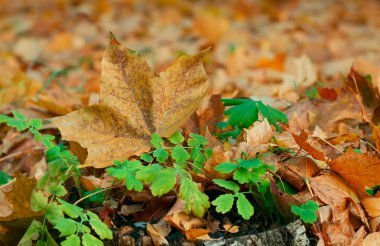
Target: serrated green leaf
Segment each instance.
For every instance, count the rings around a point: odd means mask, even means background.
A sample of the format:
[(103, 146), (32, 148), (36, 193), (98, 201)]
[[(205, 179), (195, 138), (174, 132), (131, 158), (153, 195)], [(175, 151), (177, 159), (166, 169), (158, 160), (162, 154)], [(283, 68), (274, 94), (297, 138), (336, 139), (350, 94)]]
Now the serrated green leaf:
[(246, 169), (253, 168), (257, 168), (265, 164), (259, 159), (255, 158), (255, 159), (244, 160), (240, 160), (238, 164), (237, 163), (237, 167), (245, 168)]
[(151, 139), (151, 141), (150, 141), (153, 147), (156, 148), (161, 148), (164, 142), (164, 141), (157, 133), (153, 133)]
[(271, 106), (262, 104), (262, 101), (258, 101), (257, 104), (259, 110), (262, 115), (266, 118), (267, 118), (268, 122), (275, 127), (278, 132), (282, 132), (281, 128), (275, 123), (279, 122), (286, 123), (288, 122), (288, 120), (285, 114), (278, 110), (271, 107)]
[(208, 196), (199, 190), (197, 184), (191, 180), (187, 178), (183, 178), (180, 187), (179, 197), (183, 200), (186, 201), (185, 207), (185, 211), (188, 213), (192, 212), (195, 216), (199, 217), (203, 217), (204, 213), (205, 213), (206, 209), (210, 207)]
[(236, 126), (240, 128), (247, 128), (251, 126), (254, 122), (258, 120), (258, 112), (256, 104), (256, 102), (251, 100), (248, 100), (248, 101), (224, 111), (224, 115), (228, 116), (228, 123), (232, 126)]
[(138, 171), (136, 173), (136, 178), (141, 181), (142, 181), (147, 184), (151, 184), (154, 178), (159, 174), (162, 169), (162, 166), (158, 164), (152, 164), (154, 165), (146, 166)]
[(88, 199), (90, 202), (101, 203), (104, 201), (104, 192), (98, 192), (104, 190), (101, 188), (96, 188), (96, 189), (88, 191), (86, 191), (84, 192), (84, 196), (86, 196), (94, 193), (97, 192), (96, 194), (92, 195), (89, 197), (88, 198)]
[(40, 191), (33, 190), (31, 196), (30, 203), (30, 207), (32, 211), (40, 211), (45, 209), (48, 203), (48, 198), (44, 196), (44, 194)]
[(17, 131), (23, 131), (27, 129), (28, 128), (28, 124), (24, 121), (16, 119), (12, 119), (14, 118), (11, 119), (6, 123), (8, 126), (16, 128)]
[(61, 205), (60, 205), (64, 213), (71, 217), (72, 218), (77, 218), (83, 215), (83, 209), (77, 206), (71, 204), (59, 198), (57, 198)]
[(249, 183), (251, 175), (249, 171), (247, 169), (243, 168), (238, 168), (233, 174), (233, 179), (237, 181), (241, 184)]
[(112, 232), (107, 226), (107, 225), (102, 222), (97, 215), (89, 211), (88, 210), (86, 214), (90, 217), (89, 222), (94, 231), (98, 234), (101, 239), (112, 239)]
[(213, 182), (219, 186), (232, 191), (236, 193), (239, 191), (239, 185), (234, 182), (225, 180), (223, 179), (213, 179)]
[(204, 146), (204, 145), (208, 144), (208, 140), (202, 136), (198, 134), (190, 133), (189, 135), (190, 137), (187, 142), (188, 142), (188, 145), (194, 147), (200, 146)]
[(175, 185), (177, 180), (176, 175), (173, 171), (169, 170), (162, 170), (157, 174), (153, 180), (151, 185), (150, 188), (151, 191), (154, 196), (160, 196), (167, 193), (173, 189)]
[(42, 128), (43, 125), (42, 120), (38, 119), (30, 119), (28, 122), (28, 124), (32, 127), (33, 127), (38, 130)]
[(82, 240), (83, 246), (103, 246), (103, 245), (102, 241), (101, 241), (92, 235), (87, 233), (86, 233), (82, 236)]
[(204, 151), (204, 152), (206, 159), (208, 159), (212, 156), (213, 150), (210, 148), (206, 148)]
[(14, 110), (12, 112), (15, 118), (16, 118), (22, 121), (26, 121), (27, 119), (27, 117), (19, 112)]
[(61, 246), (80, 246), (80, 238), (75, 234), (68, 236), (65, 240), (61, 242)]
[[(90, 233), (91, 231), (91, 229), (87, 226), (83, 224), (77, 223), (77, 229), (78, 233)], [(87, 216), (85, 216), (86, 218), (87, 221)]]
[(155, 156), (156, 158), (159, 163), (163, 163), (168, 159), (169, 155), (167, 151), (165, 149), (161, 148), (156, 148), (158, 149), (154, 150), (153, 154), (154, 158)]
[(75, 220), (65, 218), (61, 218), (61, 219), (55, 221), (55, 223), (54, 228), (60, 231), (60, 236), (62, 237), (71, 235), (75, 233), (77, 229), (77, 222), (73, 221)]
[(56, 159), (48, 163), (48, 173), (51, 178), (53, 178), (60, 175), (68, 169), (67, 165), (66, 164), (64, 159)]
[(247, 198), (246, 198), (244, 194), (239, 193), (237, 196), (237, 209), (239, 214), (246, 220), (247, 220), (252, 216), (254, 212), (254, 208)]
[(40, 232), (42, 225), (42, 223), (38, 221), (34, 220), (32, 222), (18, 244), (18, 246), (27, 246), (32, 245), (32, 241), (35, 240), (37, 240), (39, 237)]
[(171, 136), (167, 139), (172, 143), (175, 144), (179, 144), (183, 142), (184, 140), (184, 138), (181, 133), (177, 131), (178, 132), (176, 132)]
[(56, 197), (60, 197), (63, 196), (67, 194), (67, 191), (63, 185), (59, 184), (58, 185), (54, 185), (48, 186), (46, 191), (53, 195), (58, 196)]
[(232, 163), (228, 162), (225, 162), (220, 164), (214, 168), (215, 170), (221, 173), (230, 173), (236, 169), (237, 168), (238, 168), (237, 164)]
[(54, 224), (56, 220), (58, 220), (62, 218), (64, 218), (64, 213), (63, 215), (62, 207), (55, 202), (51, 202), (46, 208), (46, 213), (45, 213), (47, 217), (48, 221), (49, 221)]
[(177, 145), (172, 149), (171, 154), (172, 158), (174, 159), (177, 164), (181, 164), (186, 162), (186, 161), (190, 159), (190, 156), (188, 152), (180, 145)]
[(227, 212), (231, 210), (234, 202), (235, 196), (231, 194), (223, 194), (225, 195), (221, 195), (215, 199), (212, 203), (212, 205), (216, 206), (216, 211), (219, 213), (225, 214)]
[(0, 123), (6, 123), (12, 119), (11, 117), (4, 115), (0, 114)]
[(129, 173), (128, 172), (127, 177), (125, 180), (125, 183), (128, 190), (142, 191), (143, 187), (143, 185), (141, 181), (136, 179), (136, 178), (133, 174)]
[(306, 223), (312, 224), (317, 221), (318, 217), (317, 218), (317, 213), (319, 206), (315, 201), (309, 200), (302, 204), (300, 205), (302, 206), (292, 205), (291, 207), (291, 211), (296, 215), (300, 216), (301, 220)]
[(142, 159), (144, 161), (149, 163), (153, 161), (153, 157), (149, 154), (144, 154), (146, 153), (142, 154), (141, 153), (140, 159)]

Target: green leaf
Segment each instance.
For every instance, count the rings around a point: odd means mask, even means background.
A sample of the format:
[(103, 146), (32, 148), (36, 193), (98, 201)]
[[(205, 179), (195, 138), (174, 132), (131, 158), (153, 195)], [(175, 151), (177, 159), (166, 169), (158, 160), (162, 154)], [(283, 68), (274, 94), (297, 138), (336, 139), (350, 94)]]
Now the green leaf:
[(29, 126), (30, 126), (38, 130), (42, 128), (43, 125), (42, 120), (38, 119), (30, 119), (28, 122)]
[(25, 121), (12, 118), (8, 122), (7, 120), (7, 125), (11, 127), (13, 127), (17, 129), (17, 131), (23, 131), (27, 129), (28, 128), (28, 124)]
[(65, 240), (61, 242), (61, 246), (80, 246), (80, 238), (75, 234), (68, 236)]
[(234, 202), (235, 196), (231, 194), (223, 194), (225, 195), (221, 195), (212, 202), (212, 205), (216, 206), (216, 211), (219, 213), (225, 214), (227, 212), (231, 210)]
[(40, 211), (45, 209), (48, 203), (48, 198), (44, 196), (44, 194), (40, 191), (33, 190), (31, 195), (30, 206), (31, 210), (34, 211)]
[(159, 163), (163, 163), (168, 159), (169, 155), (167, 151), (165, 149), (161, 148), (156, 148), (158, 149), (154, 150), (153, 154), (154, 158), (155, 156), (156, 158)]
[(49, 193), (58, 197), (59, 197), (63, 196), (67, 194), (67, 191), (63, 185), (59, 184), (57, 185), (52, 185), (47, 187), (47, 192), (49, 192)]
[(83, 246), (103, 246), (103, 245), (102, 241), (101, 241), (92, 235), (88, 233), (84, 233), (86, 234), (83, 234), (82, 239)]
[(206, 148), (204, 151), (204, 152), (206, 159), (208, 159), (212, 156), (213, 150), (210, 148)]
[(264, 164), (260, 159), (254, 158), (256, 159), (243, 160), (239, 160), (239, 164), (238, 162), (237, 167), (246, 168), (246, 169), (253, 168), (257, 168), (263, 165)]
[(228, 162), (225, 162), (220, 164), (214, 168), (215, 170), (221, 173), (230, 173), (236, 169), (237, 168), (238, 168), (237, 164), (232, 163)]
[(53, 227), (59, 231), (60, 231), (60, 237), (72, 235), (72, 234), (76, 233), (77, 229), (77, 222), (71, 219), (63, 218), (60, 219), (56, 221), (55, 222), (55, 226)]
[(286, 123), (288, 122), (287, 116), (279, 110), (275, 109), (268, 105), (265, 105), (261, 102), (263, 101), (258, 101), (257, 105), (260, 112), (266, 119), (267, 117), (268, 122), (275, 127), (278, 132), (282, 132), (281, 128), (275, 123), (279, 122)]
[(13, 179), (13, 177), (8, 175), (7, 173), (0, 171), (0, 185), (2, 185), (6, 184)]
[(172, 158), (174, 159), (177, 164), (181, 164), (186, 162), (190, 157), (189, 153), (180, 145), (177, 145), (172, 149), (171, 154)]
[(153, 180), (151, 185), (150, 188), (151, 191), (154, 196), (160, 196), (167, 193), (173, 189), (176, 183), (177, 178), (174, 172), (170, 170), (163, 170), (158, 173)]
[(151, 184), (153, 181), (153, 180), (162, 169), (162, 166), (158, 164), (152, 164), (154, 165), (146, 166), (143, 168), (136, 172), (136, 179), (140, 180), (147, 184)]
[(40, 231), (42, 227), (42, 223), (38, 221), (34, 220), (32, 222), (18, 244), (19, 246), (23, 246), (32, 245), (32, 241), (35, 240), (37, 240), (39, 237)]
[(19, 112), (14, 110), (12, 112), (15, 118), (20, 120), (22, 121), (26, 121), (27, 119), (27, 117)]
[(72, 218), (77, 218), (81, 216), (83, 216), (83, 209), (77, 206), (71, 204), (59, 198), (56, 199), (61, 203), (61, 207), (65, 214), (66, 214)]
[(317, 203), (315, 201), (309, 200), (302, 204), (300, 205), (302, 206), (292, 205), (291, 207), (291, 211), (296, 215), (300, 216), (301, 220), (306, 223), (312, 224), (317, 221), (318, 217), (317, 216), (317, 212), (319, 207)]
[(153, 147), (157, 149), (157, 148), (161, 148), (164, 142), (164, 141), (157, 133), (153, 133), (152, 136), (151, 141), (150, 141)]
[(208, 196), (199, 190), (197, 184), (191, 180), (187, 178), (183, 178), (180, 187), (179, 197), (183, 200), (186, 201), (185, 207), (185, 211), (188, 213), (192, 212), (195, 216), (199, 217), (203, 217), (204, 213), (205, 213), (206, 209), (210, 207), (210, 202), (209, 204)]
[(239, 190), (239, 185), (234, 182), (225, 180), (223, 179), (213, 179), (213, 182), (219, 186), (232, 191), (235, 193), (237, 193)]
[(151, 155), (147, 154), (143, 153), (145, 154), (141, 154), (140, 159), (142, 159), (144, 161), (149, 163), (153, 161), (153, 157)]
[(177, 131), (178, 132), (176, 132), (171, 136), (167, 139), (172, 143), (175, 144), (179, 144), (183, 142), (184, 140), (184, 138), (181, 133)]
[(244, 184), (249, 182), (251, 175), (249, 171), (247, 169), (243, 168), (238, 168), (233, 174), (233, 179), (237, 181), (241, 184)]
[(139, 191), (139, 192), (143, 190), (143, 185), (141, 181), (136, 179), (136, 178), (133, 174), (129, 173), (128, 172), (127, 177), (125, 180), (125, 183), (128, 190), (132, 190)]
[(88, 199), (90, 202), (102, 203), (104, 200), (104, 192), (98, 192), (104, 189), (100, 188), (96, 188), (96, 189), (88, 191), (86, 191), (84, 192), (84, 196), (86, 196), (94, 193), (97, 192), (96, 194), (90, 196)]
[(11, 117), (4, 115), (0, 114), (0, 123), (6, 123), (12, 119)]
[(51, 202), (46, 208), (46, 213), (45, 213), (47, 217), (48, 221), (49, 221), (54, 224), (56, 220), (58, 220), (62, 218), (64, 218), (64, 213), (63, 215), (62, 207), (55, 202)]
[(239, 193), (237, 196), (237, 209), (239, 214), (246, 220), (247, 220), (253, 215), (254, 211), (254, 209), (252, 205), (245, 196), (244, 194)]
[(101, 239), (112, 239), (112, 232), (107, 226), (107, 225), (102, 222), (97, 215), (89, 211), (86, 212), (86, 214), (90, 217), (89, 222), (91, 226)]
[[(228, 123), (232, 126), (237, 126), (240, 128), (247, 128), (251, 126), (254, 122), (258, 120), (258, 112), (256, 104), (256, 102), (251, 100), (247, 100), (247, 101), (239, 105), (233, 107), (223, 112), (227, 117), (228, 115)], [(221, 100), (224, 102), (226, 101)]]
[(208, 144), (208, 140), (202, 136), (197, 134), (191, 133), (189, 135), (190, 137), (187, 142), (188, 142), (188, 145), (193, 147), (202, 146)]

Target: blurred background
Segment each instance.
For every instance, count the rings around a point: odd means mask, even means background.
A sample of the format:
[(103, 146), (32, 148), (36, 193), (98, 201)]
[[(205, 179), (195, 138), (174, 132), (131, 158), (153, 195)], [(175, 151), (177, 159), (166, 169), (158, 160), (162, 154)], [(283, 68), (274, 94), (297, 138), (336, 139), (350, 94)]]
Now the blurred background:
[(211, 93), (226, 96), (276, 96), (295, 103), (304, 90), (315, 82), (329, 83), (338, 80), (341, 74), (346, 75), (354, 62), (357, 70), (372, 75), (373, 83), (377, 85), (380, 49), (380, 22), (379, 1), (291, 1), (261, 0), (211, 1), (161, 0), (151, 1), (115, 0), (40, 0), (36, 1), (20, 0), (0, 0), (0, 113), (6, 113), (15, 108), (22, 108), (27, 115), (40, 118), (62, 115), (88, 104), (91, 97), (99, 92), (101, 57), (108, 43), (108, 34), (111, 30), (122, 44), (142, 54), (157, 73), (162, 71), (183, 53), (192, 54), (211, 46), (211, 52), (204, 61), (212, 88)]

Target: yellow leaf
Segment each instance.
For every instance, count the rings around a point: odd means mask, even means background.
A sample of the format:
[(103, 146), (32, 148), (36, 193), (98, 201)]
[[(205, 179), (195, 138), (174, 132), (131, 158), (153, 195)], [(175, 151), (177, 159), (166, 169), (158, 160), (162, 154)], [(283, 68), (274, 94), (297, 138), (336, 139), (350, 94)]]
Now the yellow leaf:
[(164, 137), (168, 137), (178, 129), (197, 108), (200, 102), (208, 90), (207, 77), (202, 62), (205, 51), (193, 56), (186, 55), (181, 57), (164, 72), (157, 76), (142, 58), (127, 48), (122, 47), (118, 41), (111, 35), (110, 42), (102, 61), (102, 68), (100, 94), (100, 103), (70, 113), (65, 116), (55, 118), (54, 122), (61, 132), (64, 140), (75, 141), (88, 150), (88, 156), (83, 166), (93, 166), (97, 168), (102, 168), (112, 165), (114, 160), (126, 159), (133, 155), (138, 155), (150, 149), (150, 135), (155, 132)]

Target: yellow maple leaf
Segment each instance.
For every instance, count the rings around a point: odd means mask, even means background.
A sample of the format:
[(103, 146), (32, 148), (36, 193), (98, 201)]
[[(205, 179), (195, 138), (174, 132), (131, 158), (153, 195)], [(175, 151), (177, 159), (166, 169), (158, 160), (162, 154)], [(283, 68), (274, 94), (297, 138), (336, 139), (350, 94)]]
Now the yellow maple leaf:
[(63, 139), (77, 142), (88, 151), (88, 156), (83, 166), (93, 166), (97, 168), (102, 168), (112, 165), (114, 160), (126, 159), (133, 155), (138, 155), (150, 149), (150, 135), (156, 133), (164, 137), (168, 137), (176, 131), (198, 107), (200, 102), (207, 92), (209, 87), (202, 61), (205, 51), (193, 56), (184, 55), (166, 70), (157, 76), (140, 56), (131, 50), (122, 46), (111, 33), (109, 46), (105, 52), (102, 62), (102, 67), (100, 91), (100, 103), (70, 113), (64, 116), (55, 118), (53, 122), (61, 132)]

